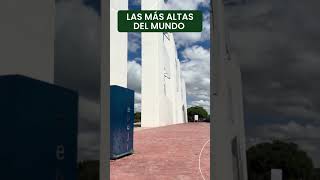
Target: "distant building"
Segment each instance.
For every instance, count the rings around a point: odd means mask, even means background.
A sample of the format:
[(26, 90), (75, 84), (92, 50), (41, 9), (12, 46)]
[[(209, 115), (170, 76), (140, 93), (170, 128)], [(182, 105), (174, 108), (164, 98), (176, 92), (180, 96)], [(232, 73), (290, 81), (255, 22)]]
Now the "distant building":
[[(186, 91), (185, 82), (181, 76), (180, 63), (178, 57), (173, 34), (171, 33), (142, 33), (141, 41), (142, 45), (142, 82), (141, 123), (141, 127), (156, 127), (181, 123), (187, 123), (187, 112)], [(165, 10), (166, 6), (165, 1), (161, 0), (141, 0), (141, 10)]]

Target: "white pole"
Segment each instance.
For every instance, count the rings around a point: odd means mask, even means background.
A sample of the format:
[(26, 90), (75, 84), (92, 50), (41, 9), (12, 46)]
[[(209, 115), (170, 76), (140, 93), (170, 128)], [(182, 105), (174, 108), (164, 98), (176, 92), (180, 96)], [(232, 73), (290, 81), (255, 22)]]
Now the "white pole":
[(110, 14), (110, 5), (108, 0), (101, 0), (101, 20), (102, 24), (101, 29), (101, 58), (101, 62), (100, 89), (101, 90), (100, 95), (100, 135), (100, 147), (99, 170), (99, 180), (107, 180), (110, 176), (110, 172), (107, 165), (109, 163), (110, 155), (110, 149), (106, 147), (110, 147), (109, 133), (110, 127), (110, 123), (108, 122), (109, 106), (109, 102), (108, 100), (109, 94), (106, 93), (110, 91), (109, 85), (110, 77), (108, 69), (110, 65), (110, 49), (108, 49), (110, 40), (110, 18), (109, 20)]

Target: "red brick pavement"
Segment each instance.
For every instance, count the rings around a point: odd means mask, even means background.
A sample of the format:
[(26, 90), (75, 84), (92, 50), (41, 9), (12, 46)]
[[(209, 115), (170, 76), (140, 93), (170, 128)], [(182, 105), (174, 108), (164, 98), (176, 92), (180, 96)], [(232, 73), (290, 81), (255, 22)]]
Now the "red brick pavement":
[[(208, 142), (210, 135), (210, 123), (188, 123), (157, 128), (147, 129), (135, 132), (134, 147), (135, 154), (114, 161), (110, 161), (110, 168), (111, 180), (205, 180), (210, 180), (210, 142)], [(200, 160), (201, 172), (199, 168), (199, 156), (201, 152), (201, 162)]]

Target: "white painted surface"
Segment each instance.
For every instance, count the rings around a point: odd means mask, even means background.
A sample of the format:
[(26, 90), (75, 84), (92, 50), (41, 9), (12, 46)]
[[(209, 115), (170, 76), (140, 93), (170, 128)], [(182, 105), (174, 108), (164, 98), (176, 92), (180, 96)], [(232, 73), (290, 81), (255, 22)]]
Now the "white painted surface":
[[(231, 57), (231, 62), (225, 59), (226, 51), (225, 47), (226, 43), (224, 22), (223, 1), (221, 0), (215, 0), (213, 4), (213, 11), (217, 13), (213, 16), (215, 24), (215, 29), (211, 28), (211, 34), (215, 33), (212, 39), (214, 48), (211, 58), (213, 59), (213, 87), (210, 92), (214, 94), (213, 103), (213, 112), (214, 123), (212, 131), (213, 135), (212, 141), (214, 142), (212, 147), (213, 169), (212, 179), (234, 179), (238, 173), (233, 169), (239, 165), (239, 180), (248, 180), (247, 175), (246, 152), (243, 112), (242, 88), (240, 67), (238, 65), (235, 57)], [(236, 146), (238, 150), (237, 155), (238, 156), (237, 161), (233, 161), (232, 144), (232, 140), (236, 137), (238, 142)]]
[(282, 180), (282, 170), (280, 169), (272, 169), (271, 172), (271, 180)]
[[(186, 123), (186, 97), (185, 84), (182, 85), (182, 81), (180, 71), (180, 63), (177, 56), (177, 52), (173, 35), (172, 33), (142, 33), (142, 81), (141, 122), (141, 127), (155, 127), (181, 123)], [(166, 9), (165, 5), (163, 0), (141, 0), (142, 10), (157, 10)]]
[(117, 19), (118, 15), (118, 10), (128, 10), (128, 0), (111, 0), (110, 3), (110, 58), (110, 85), (118, 85), (122, 87), (127, 87), (127, 65), (128, 57), (127, 53), (128, 45), (127, 33), (125, 32), (118, 32), (118, 23)]
[(194, 115), (194, 120), (196, 121), (200, 120), (198, 118), (198, 115)]
[[(100, 147), (100, 173), (99, 180), (105, 180), (109, 179), (110, 172), (107, 173), (107, 165), (109, 162), (109, 156), (110, 150), (107, 146), (111, 144), (110, 143), (107, 136), (110, 131), (110, 122), (108, 122), (108, 116), (109, 112), (108, 103), (110, 106), (106, 92), (107, 92), (107, 84), (109, 80), (108, 77), (107, 64), (110, 59), (110, 85), (116, 85), (127, 88), (127, 49), (128, 51), (127, 33), (122, 33), (118, 32), (118, 24), (117, 22), (118, 10), (128, 10), (128, 0), (112, 0), (110, 1), (101, 1), (102, 9), (102, 41), (102, 48), (106, 48), (108, 43), (110, 44), (110, 57), (102, 50), (101, 67), (101, 103), (101, 112), (100, 110), (101, 118)], [(110, 32), (109, 36), (110, 38), (110, 42), (106, 42), (108, 34), (108, 28), (109, 28)], [(107, 22), (107, 18), (110, 18), (110, 27)], [(109, 5), (106, 3), (110, 3), (110, 9), (105, 8)]]
[(54, 15), (53, 17), (55, 0), (45, 0), (47, 1), (39, 0), (1, 0), (0, 5), (0, 75), (11, 74), (19, 74), (28, 76), (37, 79), (52, 83), (54, 78)]

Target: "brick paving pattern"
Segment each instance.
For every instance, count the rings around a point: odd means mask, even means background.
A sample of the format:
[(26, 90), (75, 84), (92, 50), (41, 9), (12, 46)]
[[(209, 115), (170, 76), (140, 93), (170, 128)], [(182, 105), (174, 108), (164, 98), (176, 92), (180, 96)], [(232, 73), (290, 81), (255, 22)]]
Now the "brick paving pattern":
[[(173, 125), (164, 127), (147, 129), (135, 131), (134, 140), (134, 154), (114, 161), (110, 161), (110, 174), (111, 180), (210, 180), (210, 142), (208, 142), (210, 135), (210, 123), (189, 123), (185, 124)], [(201, 159), (200, 164), (202, 175), (201, 175), (199, 167), (199, 156), (201, 152)]]

